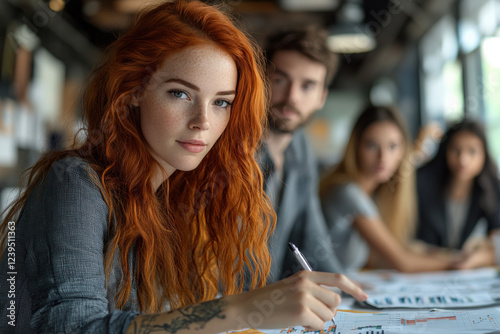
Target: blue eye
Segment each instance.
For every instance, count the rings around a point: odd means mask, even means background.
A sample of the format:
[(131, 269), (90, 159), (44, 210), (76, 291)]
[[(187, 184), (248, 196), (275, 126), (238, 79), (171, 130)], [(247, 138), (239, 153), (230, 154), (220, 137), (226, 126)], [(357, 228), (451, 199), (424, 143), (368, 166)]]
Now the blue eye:
[(271, 79), (273, 84), (278, 85), (285, 85), (287, 82), (287, 80), (281, 77), (274, 77)]
[(222, 99), (215, 101), (215, 105), (222, 108), (229, 108), (227, 107), (231, 106), (231, 103), (229, 101)]
[(304, 91), (308, 91), (312, 90), (314, 86), (311, 84), (304, 84), (306, 85), (302, 85), (304, 86), (302, 87)]
[(178, 98), (183, 99), (188, 97), (186, 93), (184, 91), (178, 90), (172, 89), (174, 90), (170, 90), (169, 93), (173, 95), (174, 97)]

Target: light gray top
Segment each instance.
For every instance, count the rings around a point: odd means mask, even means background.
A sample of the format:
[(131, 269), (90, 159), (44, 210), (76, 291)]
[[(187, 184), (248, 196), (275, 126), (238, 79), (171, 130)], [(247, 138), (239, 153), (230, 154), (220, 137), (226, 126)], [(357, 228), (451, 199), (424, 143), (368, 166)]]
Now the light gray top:
[[(446, 226), (448, 233), (448, 240), (447, 247), (456, 249), (460, 248), (462, 235), (465, 228), (469, 209), (471, 202), (471, 198), (470, 196), (463, 201), (457, 201), (450, 198), (447, 198), (445, 202), (446, 216), (447, 217)], [(480, 217), (474, 227), (463, 243), (464, 245), (471, 240), (476, 239), (481, 239), (488, 235), (488, 223), (485, 217)]]
[[(108, 231), (108, 209), (99, 189), (88, 173), (95, 173), (84, 160), (70, 157), (60, 160), (53, 164), (43, 184), (36, 187), (29, 197), (16, 223), (14, 244), (15, 266), (10, 268), (5, 253), (0, 263), (0, 333), (123, 333), (138, 313), (136, 286), (134, 280), (129, 300), (123, 310), (116, 309), (114, 300), (121, 277), (121, 269), (116, 257), (106, 287), (103, 256), (109, 240)], [(10, 312), (7, 308), (11, 301), (15, 301), (15, 327), (8, 324)], [(15, 281), (15, 297), (8, 294), (10, 288), (8, 280), (12, 275)], [(131, 266), (134, 262), (132, 251), (129, 258)]]
[(378, 210), (373, 200), (354, 182), (334, 186), (325, 197), (321, 199), (322, 208), (336, 255), (346, 271), (357, 270), (363, 267), (367, 262), (369, 251), (369, 247), (353, 226), (353, 222), (356, 217), (363, 216), (369, 218), (375, 218), (379, 216)]

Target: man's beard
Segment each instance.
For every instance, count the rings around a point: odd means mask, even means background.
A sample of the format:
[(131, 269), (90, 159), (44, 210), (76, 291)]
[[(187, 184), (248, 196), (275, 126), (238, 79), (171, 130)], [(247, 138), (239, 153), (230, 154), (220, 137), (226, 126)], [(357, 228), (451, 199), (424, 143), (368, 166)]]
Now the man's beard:
[[(311, 113), (308, 117), (304, 119), (301, 112), (297, 109), (285, 103), (276, 104), (272, 105), (268, 113), (268, 120), (269, 128), (274, 132), (284, 134), (290, 134), (309, 123), (309, 122), (314, 114), (315, 113)], [(288, 127), (288, 121), (287, 119), (274, 115), (280, 112), (272, 110), (274, 109), (282, 110), (284, 106), (288, 108), (286, 109), (290, 109), (296, 113), (302, 120), (296, 125), (292, 127)]]

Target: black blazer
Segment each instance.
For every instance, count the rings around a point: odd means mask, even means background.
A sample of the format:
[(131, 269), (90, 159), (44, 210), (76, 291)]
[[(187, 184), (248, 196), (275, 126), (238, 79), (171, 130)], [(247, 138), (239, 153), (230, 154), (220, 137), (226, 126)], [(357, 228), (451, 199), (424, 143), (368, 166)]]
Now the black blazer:
[[(417, 238), (422, 240), (430, 244), (442, 247), (446, 247), (448, 243), (447, 218), (445, 206), (445, 200), (443, 191), (440, 187), (443, 181), (438, 179), (431, 169), (427, 168), (418, 169), (417, 176), (418, 218)], [(480, 205), (481, 191), (479, 186), (476, 182), (473, 187), (469, 206), (465, 223), (460, 237), (459, 248), (461, 248), (481, 218), (486, 218), (488, 232), (496, 229), (500, 229), (500, 204), (496, 206), (496, 211), (492, 214), (487, 214)], [(500, 191), (497, 185), (497, 199), (500, 198)]]

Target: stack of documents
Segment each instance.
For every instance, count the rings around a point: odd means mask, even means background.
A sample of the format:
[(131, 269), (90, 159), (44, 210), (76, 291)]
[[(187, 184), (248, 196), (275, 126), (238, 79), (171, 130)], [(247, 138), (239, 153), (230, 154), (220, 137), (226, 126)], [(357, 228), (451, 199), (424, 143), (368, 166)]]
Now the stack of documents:
[(389, 271), (359, 272), (347, 275), (352, 279), (360, 283), (369, 295), (369, 299), (365, 302), (352, 305), (355, 309), (339, 311), (335, 317), (336, 327), (330, 320), (321, 331), (309, 331), (300, 326), (269, 330), (253, 330), (247, 333), (283, 334), (293, 333), (324, 334), (328, 333), (343, 334), (378, 334), (407, 333), (444, 334), (500, 333), (500, 279), (498, 271), (492, 268), (465, 271), (451, 271), (416, 274), (405, 274)]
[(331, 321), (326, 323), (325, 328), (321, 331), (310, 331), (306, 330), (302, 327), (293, 327), (276, 330), (263, 330), (259, 333), (272, 334), (299, 333), (306, 333), (311, 334), (316, 333), (327, 334), (325, 333), (346, 334), (382, 334), (405, 333), (423, 333), (430, 334), (441, 333), (452, 334), (495, 333), (500, 333), (500, 310), (493, 308), (478, 310), (460, 311), (456, 310), (448, 311), (424, 311), (412, 312), (408, 311), (398, 312), (362, 313), (345, 311), (347, 312), (338, 311), (336, 318), (337, 326), (334, 326)]

